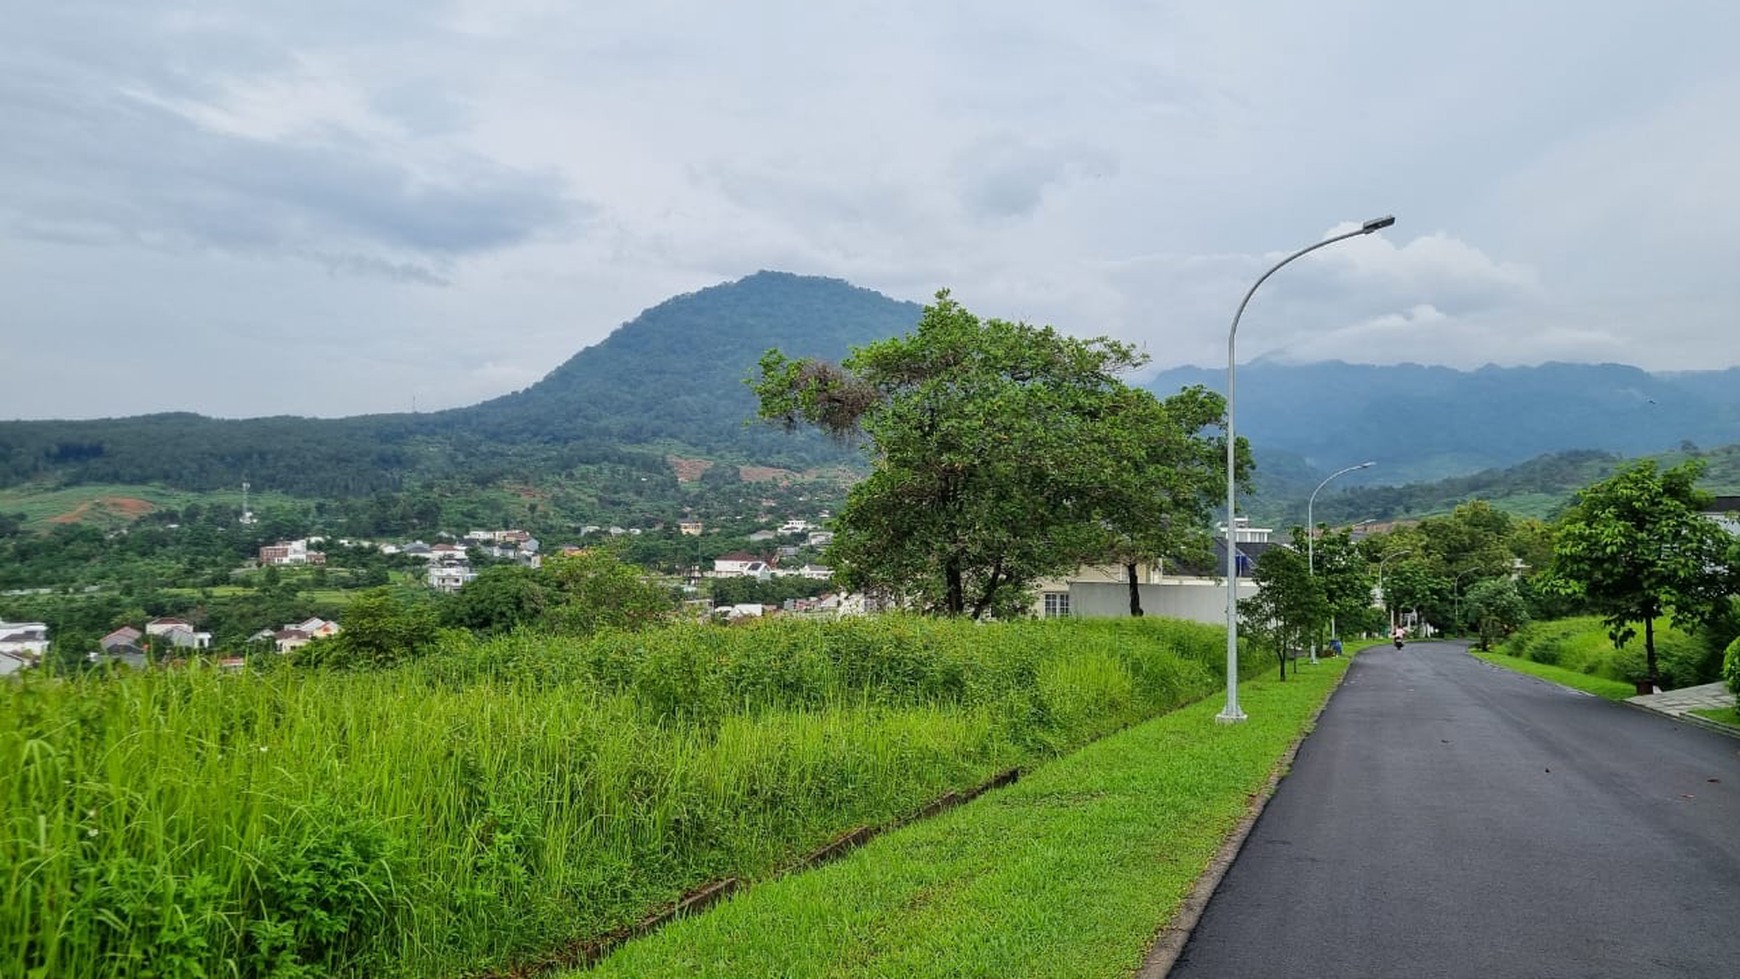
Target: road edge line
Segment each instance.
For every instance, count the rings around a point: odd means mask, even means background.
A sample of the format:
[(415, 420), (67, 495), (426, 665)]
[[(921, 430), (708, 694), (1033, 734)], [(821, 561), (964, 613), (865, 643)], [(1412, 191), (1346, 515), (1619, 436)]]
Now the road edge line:
[(1253, 795), (1241, 820), (1224, 842), (1179, 907), (1178, 911), (1160, 930), (1133, 979), (1166, 979), (1180, 957), (1208, 904), (1282, 780), (1288, 774), (1300, 748), (1351, 672), (1356, 661), (1350, 660), (1348, 667), (1337, 677), (1333, 688), (1307, 720), (1301, 732), (1276, 763), (1265, 782)]

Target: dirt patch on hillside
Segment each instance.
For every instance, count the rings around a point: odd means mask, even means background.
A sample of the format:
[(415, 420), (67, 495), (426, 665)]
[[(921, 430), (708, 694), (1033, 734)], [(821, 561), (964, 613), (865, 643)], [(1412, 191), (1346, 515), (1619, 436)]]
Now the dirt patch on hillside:
[(103, 497), (80, 504), (71, 511), (49, 518), (48, 522), (55, 524), (74, 524), (100, 516), (112, 516), (131, 521), (154, 511), (157, 507), (146, 500), (128, 497)]
[(702, 459), (688, 459), (672, 455), (665, 458), (673, 470), (679, 483), (690, 483), (698, 481), (704, 473), (714, 465), (713, 461)]
[(800, 479), (799, 474), (793, 471), (779, 468), (760, 466), (739, 466), (739, 474), (742, 481), (751, 483), (768, 482), (774, 482), (784, 486)]

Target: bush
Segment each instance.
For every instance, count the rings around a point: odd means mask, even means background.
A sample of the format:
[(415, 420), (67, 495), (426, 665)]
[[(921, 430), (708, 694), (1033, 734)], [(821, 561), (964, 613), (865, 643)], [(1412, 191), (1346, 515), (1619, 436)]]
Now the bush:
[(1740, 637), (1737, 637), (1727, 648), (1725, 653), (1722, 676), (1731, 691), (1740, 699)]
[[(1506, 654), (1622, 682), (1632, 682), (1644, 677), (1646, 657), (1641, 632), (1622, 647), (1615, 647), (1608, 627), (1600, 617), (1586, 617), (1532, 622), (1517, 630), (1499, 649)], [(1656, 621), (1655, 632), (1658, 666), (1664, 688), (1671, 689), (1709, 682), (1715, 678), (1714, 665), (1702, 640), (1673, 627), (1665, 619)]]

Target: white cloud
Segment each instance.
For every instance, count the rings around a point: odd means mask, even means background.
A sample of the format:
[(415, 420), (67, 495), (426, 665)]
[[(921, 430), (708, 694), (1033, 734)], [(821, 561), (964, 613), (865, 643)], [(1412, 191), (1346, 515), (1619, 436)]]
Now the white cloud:
[[(1740, 363), (1740, 201), (1729, 188), (1740, 161), (1740, 72), (1727, 39), (1740, 35), (1740, 7), (1707, 1), (1664, 13), (1624, 3), (1474, 1), (1432, 8), (1341, 0), (1305, 7), (1268, 0), (1052, 4), (1026, 0), (968, 10), (902, 0), (856, 4), (453, 0), (443, 5), (317, 0), (266, 9), (188, 0), (132, 5), (70, 0), (19, 9), (0, 60), (0, 288), (8, 297), (0, 355), (45, 377), (191, 374), (200, 384), (170, 393), (151, 385), (20, 382), (0, 392), (0, 417), (196, 408), (234, 415), (263, 409), (328, 414), (462, 403), (522, 385), (663, 297), (766, 267), (838, 276), (912, 300), (948, 285), (975, 311), (1142, 341), (1160, 364), (1220, 362), (1231, 310), (1264, 267), (1333, 223), (1394, 209), (1397, 227), (1308, 256), (1264, 285), (1240, 328), (1242, 354), (1452, 363), (1623, 360), (1656, 368)], [(246, 380), (261, 363), (311, 362), (306, 383), (265, 396)]]

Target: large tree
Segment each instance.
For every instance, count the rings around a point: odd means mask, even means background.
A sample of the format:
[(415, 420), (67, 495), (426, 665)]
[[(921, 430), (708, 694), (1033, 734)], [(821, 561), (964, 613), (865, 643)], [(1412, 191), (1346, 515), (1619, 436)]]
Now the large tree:
[(1615, 644), (1622, 644), (1635, 634), (1635, 623), (1643, 624), (1647, 682), (1654, 687), (1659, 681), (1653, 626), (1656, 618), (1670, 612), (1677, 624), (1691, 626), (1709, 620), (1732, 590), (1734, 572), (1729, 540), (1718, 524), (1700, 514), (1711, 498), (1695, 486), (1705, 467), (1702, 459), (1692, 459), (1661, 472), (1652, 459), (1636, 463), (1583, 490), (1560, 522), (1555, 543), (1552, 576), (1559, 590), (1579, 594), (1610, 625)]
[[(1141, 617), (1138, 564), (1164, 562), (1194, 566), (1213, 565), (1212, 516), (1225, 491), (1225, 399), (1201, 386), (1191, 386), (1161, 401), (1135, 388), (1128, 391), (1129, 407), (1108, 417), (1108, 475), (1100, 484), (1100, 517), (1107, 539), (1104, 550), (1124, 566), (1131, 616)], [(1252, 465), (1248, 444), (1241, 438), (1236, 446), (1236, 478), (1247, 487)]]
[(1077, 339), (1045, 327), (976, 317), (944, 292), (940, 292), (911, 333), (856, 349), (841, 365), (790, 359), (776, 350), (764, 354), (754, 386), (763, 417), (791, 426), (814, 425), (840, 438), (862, 438), (874, 462), (871, 475), (851, 489), (829, 557), (846, 586), (880, 590), (925, 609), (951, 615), (1016, 614), (1032, 581), (1104, 557), (1106, 485), (1129, 472), (1123, 450), (1138, 418), (1159, 418), (1153, 398), (1122, 383), (1118, 376), (1146, 361), (1133, 347), (1107, 338)]

